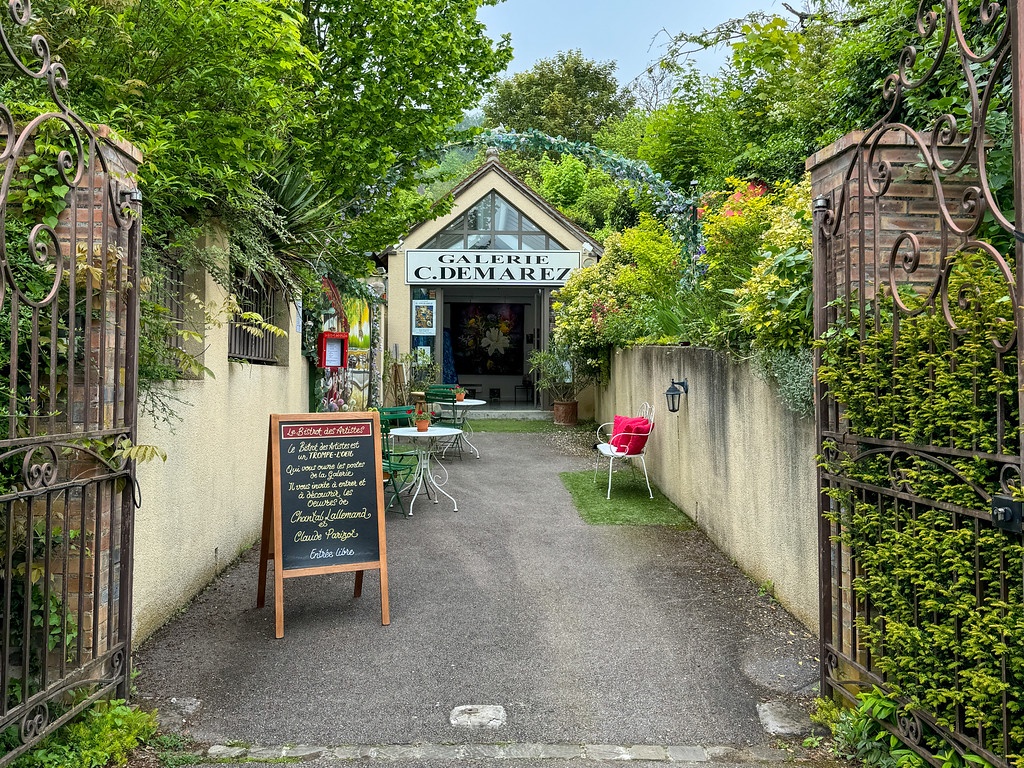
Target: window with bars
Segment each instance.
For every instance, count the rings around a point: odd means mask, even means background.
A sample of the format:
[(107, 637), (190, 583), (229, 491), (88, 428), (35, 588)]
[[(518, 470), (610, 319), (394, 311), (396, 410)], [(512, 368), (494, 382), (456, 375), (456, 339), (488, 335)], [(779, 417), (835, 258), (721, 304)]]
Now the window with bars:
[(545, 232), (498, 193), (492, 191), (465, 213), (459, 216), (421, 247), (428, 249), (505, 250), (525, 251), (538, 250), (566, 250), (563, 246)]
[[(229, 358), (249, 361), (255, 363), (274, 364), (278, 362), (275, 352), (275, 335), (237, 316), (229, 323), (228, 354)], [(257, 313), (269, 324), (275, 321), (276, 292), (272, 287), (251, 283), (241, 283), (236, 287), (235, 295), (242, 311)]]
[(165, 338), (166, 345), (170, 348), (182, 349), (184, 341), (179, 331), (185, 327), (186, 313), (186, 304), (185, 269), (170, 259), (161, 259), (158, 274), (154, 277), (150, 291), (151, 302), (167, 310), (166, 318), (170, 328)]

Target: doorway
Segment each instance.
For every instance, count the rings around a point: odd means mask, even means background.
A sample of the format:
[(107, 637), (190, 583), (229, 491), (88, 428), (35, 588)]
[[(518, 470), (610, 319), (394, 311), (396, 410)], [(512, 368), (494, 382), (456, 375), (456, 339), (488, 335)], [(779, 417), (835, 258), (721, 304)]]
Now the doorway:
[(469, 396), (487, 400), (490, 407), (506, 410), (536, 410), (539, 406), (538, 393), (529, 366), (529, 358), (533, 351), (544, 347), (542, 306), (546, 291), (526, 286), (504, 287), (448, 286), (438, 302), (443, 308), (438, 343), (447, 362), (445, 383), (457, 382), (468, 390)]

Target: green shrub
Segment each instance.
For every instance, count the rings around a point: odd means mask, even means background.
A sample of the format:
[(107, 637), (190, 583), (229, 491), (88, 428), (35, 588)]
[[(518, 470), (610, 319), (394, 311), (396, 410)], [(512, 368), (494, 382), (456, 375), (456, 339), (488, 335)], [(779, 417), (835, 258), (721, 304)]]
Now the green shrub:
[(900, 309), (899, 336), (894, 338), (894, 300), (888, 296), (861, 304), (856, 295), (824, 339), (819, 377), (842, 408), (852, 433), (869, 438), (958, 450), (959, 455), (944, 455), (941, 465), (912, 452), (890, 456), (871, 452), (859, 459), (840, 452), (826, 463), (826, 471), (873, 487), (898, 488), (934, 503), (907, 504), (886, 494), (832, 488), (832, 521), (842, 527), (838, 542), (849, 549), (857, 563), (852, 588), (860, 606), (870, 600), (871, 614), (856, 617), (858, 639), (893, 694), (932, 713), (942, 727), (984, 733), (986, 748), (1003, 751), (1003, 701), (1011, 712), (1007, 737), (1012, 755), (1024, 753), (1024, 723), (1020, 715), (1024, 692), (1024, 655), (1020, 643), (1007, 640), (1024, 636), (1024, 588), (1019, 579), (1006, 579), (1006, 564), (1024, 561), (1022, 542), (987, 524), (967, 525), (948, 505), (989, 513), (989, 495), (1002, 493), (1001, 465), (974, 453), (1016, 453), (1019, 438), (1016, 358), (998, 353), (994, 341), (1006, 342), (1014, 330), (1006, 283), (991, 259), (981, 252), (960, 254), (948, 263), (948, 296), (971, 297), (961, 304), (950, 300), (950, 317), (958, 329), (953, 333), (942, 310), (929, 307), (908, 287), (897, 292), (897, 299), (910, 313)]
[(776, 255), (766, 254), (766, 258), (753, 268), (750, 278), (734, 291), (739, 326), (750, 335), (750, 346), (756, 350), (794, 350), (809, 347), (813, 337), (813, 310), (812, 259), (810, 251), (791, 247)]
[(598, 264), (574, 272), (564, 287), (556, 293), (554, 306), (556, 339), (577, 351), (588, 361), (589, 372), (605, 381), (608, 368), (608, 347), (626, 347), (655, 332), (656, 305), (674, 293), (680, 274), (681, 251), (662, 224), (647, 214), (641, 214), (638, 226), (606, 238), (604, 255)]
[(38, 746), (21, 757), (14, 764), (14, 768), (103, 768), (126, 765), (129, 752), (155, 734), (157, 727), (155, 714), (127, 706), (122, 700), (99, 702), (65, 726), (43, 740)]

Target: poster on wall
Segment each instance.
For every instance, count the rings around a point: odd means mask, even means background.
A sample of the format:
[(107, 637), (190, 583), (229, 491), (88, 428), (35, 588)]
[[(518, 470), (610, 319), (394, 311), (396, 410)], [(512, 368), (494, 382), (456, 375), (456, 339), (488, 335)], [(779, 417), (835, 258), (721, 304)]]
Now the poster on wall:
[(436, 300), (412, 300), (412, 336), (432, 336), (436, 335)]
[(347, 367), (320, 369), (320, 377), (316, 384), (318, 392), (314, 405), (316, 411), (321, 413), (365, 411), (370, 407), (370, 396), (372, 368), (372, 318), (374, 310), (367, 301), (357, 297), (337, 296), (342, 311), (324, 320), (322, 331), (349, 331)]
[(524, 323), (525, 309), (523, 304), (455, 303), (450, 306), (455, 366), (458, 375), (522, 375), (524, 371), (523, 355)]

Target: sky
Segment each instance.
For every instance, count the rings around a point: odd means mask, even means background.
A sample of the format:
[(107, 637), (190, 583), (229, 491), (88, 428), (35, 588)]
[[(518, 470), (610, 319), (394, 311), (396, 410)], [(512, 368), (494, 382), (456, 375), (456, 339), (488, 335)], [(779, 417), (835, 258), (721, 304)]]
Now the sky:
[[(515, 57), (506, 74), (529, 70), (539, 58), (547, 58), (562, 50), (581, 49), (585, 57), (599, 61), (614, 60), (618, 62), (617, 78), (623, 86), (645, 70), (650, 62), (657, 60), (669, 38), (680, 31), (695, 32), (756, 10), (786, 14), (779, 0), (505, 0), (497, 6), (480, 8), (477, 16), (487, 25), (489, 37), (498, 38), (505, 33), (511, 33)], [(715, 72), (725, 59), (728, 52), (721, 48), (694, 56), (693, 61), (705, 72)]]

